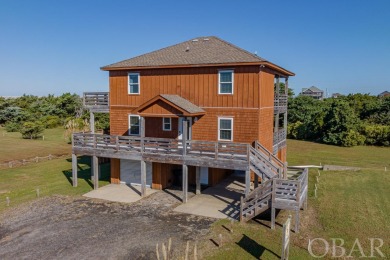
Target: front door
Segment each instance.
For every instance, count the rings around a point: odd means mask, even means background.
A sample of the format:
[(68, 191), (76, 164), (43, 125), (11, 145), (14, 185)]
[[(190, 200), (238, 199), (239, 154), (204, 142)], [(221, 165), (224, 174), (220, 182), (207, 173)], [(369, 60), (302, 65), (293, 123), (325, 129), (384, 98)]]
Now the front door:
[[(183, 122), (185, 118), (183, 117), (179, 117), (178, 122), (178, 140), (182, 140), (183, 136)], [(188, 125), (187, 132), (188, 140), (192, 140), (192, 119), (190, 116), (188, 119), (187, 117)]]

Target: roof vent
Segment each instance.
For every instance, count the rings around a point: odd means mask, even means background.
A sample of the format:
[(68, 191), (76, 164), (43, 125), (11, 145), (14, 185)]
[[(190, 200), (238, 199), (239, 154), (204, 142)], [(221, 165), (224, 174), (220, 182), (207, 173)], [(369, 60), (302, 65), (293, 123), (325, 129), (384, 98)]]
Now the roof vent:
[(204, 38), (203, 41), (209, 41), (209, 38)]
[(200, 40), (197, 39), (193, 39), (192, 42), (198, 42)]
[(188, 45), (186, 48), (186, 51), (187, 53), (190, 49)]

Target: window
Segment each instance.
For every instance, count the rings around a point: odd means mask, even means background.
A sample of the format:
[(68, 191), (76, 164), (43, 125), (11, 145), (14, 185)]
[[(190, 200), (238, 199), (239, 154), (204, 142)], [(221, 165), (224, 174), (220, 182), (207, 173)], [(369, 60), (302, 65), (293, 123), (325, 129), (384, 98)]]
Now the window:
[(166, 131), (171, 131), (171, 118), (163, 118), (163, 130)]
[(128, 88), (129, 86), (128, 93), (131, 94), (140, 94), (140, 74), (138, 73), (129, 73), (128, 76)]
[(233, 81), (234, 75), (233, 70), (220, 70), (219, 73), (219, 94), (233, 94)]
[(233, 139), (233, 119), (231, 118), (219, 118), (218, 127), (218, 138), (219, 140), (232, 141)]
[(140, 135), (140, 116), (136, 115), (129, 115), (129, 135)]

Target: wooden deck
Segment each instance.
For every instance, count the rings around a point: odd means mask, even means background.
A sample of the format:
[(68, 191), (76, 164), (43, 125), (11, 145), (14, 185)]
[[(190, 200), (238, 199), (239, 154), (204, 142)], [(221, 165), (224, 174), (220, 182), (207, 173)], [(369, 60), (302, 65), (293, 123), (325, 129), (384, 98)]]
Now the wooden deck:
[(78, 155), (84, 155), (111, 158), (125, 159), (156, 162), (174, 164), (184, 164), (190, 166), (199, 166), (228, 169), (249, 171), (249, 144), (240, 143), (222, 142), (199, 141), (191, 140), (186, 141), (184, 146), (183, 141), (174, 139), (153, 138), (145, 137), (108, 135), (85, 133), (78, 133), (73, 135), (72, 153)]
[(274, 113), (283, 113), (287, 112), (287, 103), (288, 99), (286, 94), (279, 94), (279, 96), (275, 96), (274, 101)]
[(84, 107), (92, 112), (103, 113), (108, 113), (109, 111), (109, 93), (107, 92), (84, 92), (83, 95), (83, 103)]

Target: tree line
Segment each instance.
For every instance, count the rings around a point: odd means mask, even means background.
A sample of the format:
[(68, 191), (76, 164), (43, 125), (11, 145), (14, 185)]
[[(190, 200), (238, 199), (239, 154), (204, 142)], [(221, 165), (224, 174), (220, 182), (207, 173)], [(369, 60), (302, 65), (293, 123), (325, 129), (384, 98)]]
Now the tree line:
[(379, 97), (366, 94), (351, 94), (335, 98), (329, 98), (322, 100), (318, 100), (304, 96), (290, 97), (288, 105), (288, 137), (293, 139), (306, 140), (348, 147), (350, 146), (365, 145), (390, 146), (390, 97)]
[[(62, 126), (67, 127), (71, 126), (75, 129), (84, 129), (89, 127), (88, 123), (89, 113), (83, 109), (82, 98), (76, 94), (66, 93), (59, 96), (50, 95), (41, 97), (30, 95), (24, 95), (20, 97), (10, 98), (0, 97), (0, 125), (4, 127), (7, 132), (20, 132), (23, 138), (27, 138), (31, 139), (38, 138), (43, 133), (44, 129)], [(97, 114), (95, 119), (97, 128), (104, 129), (109, 129), (109, 123), (108, 114)]]

